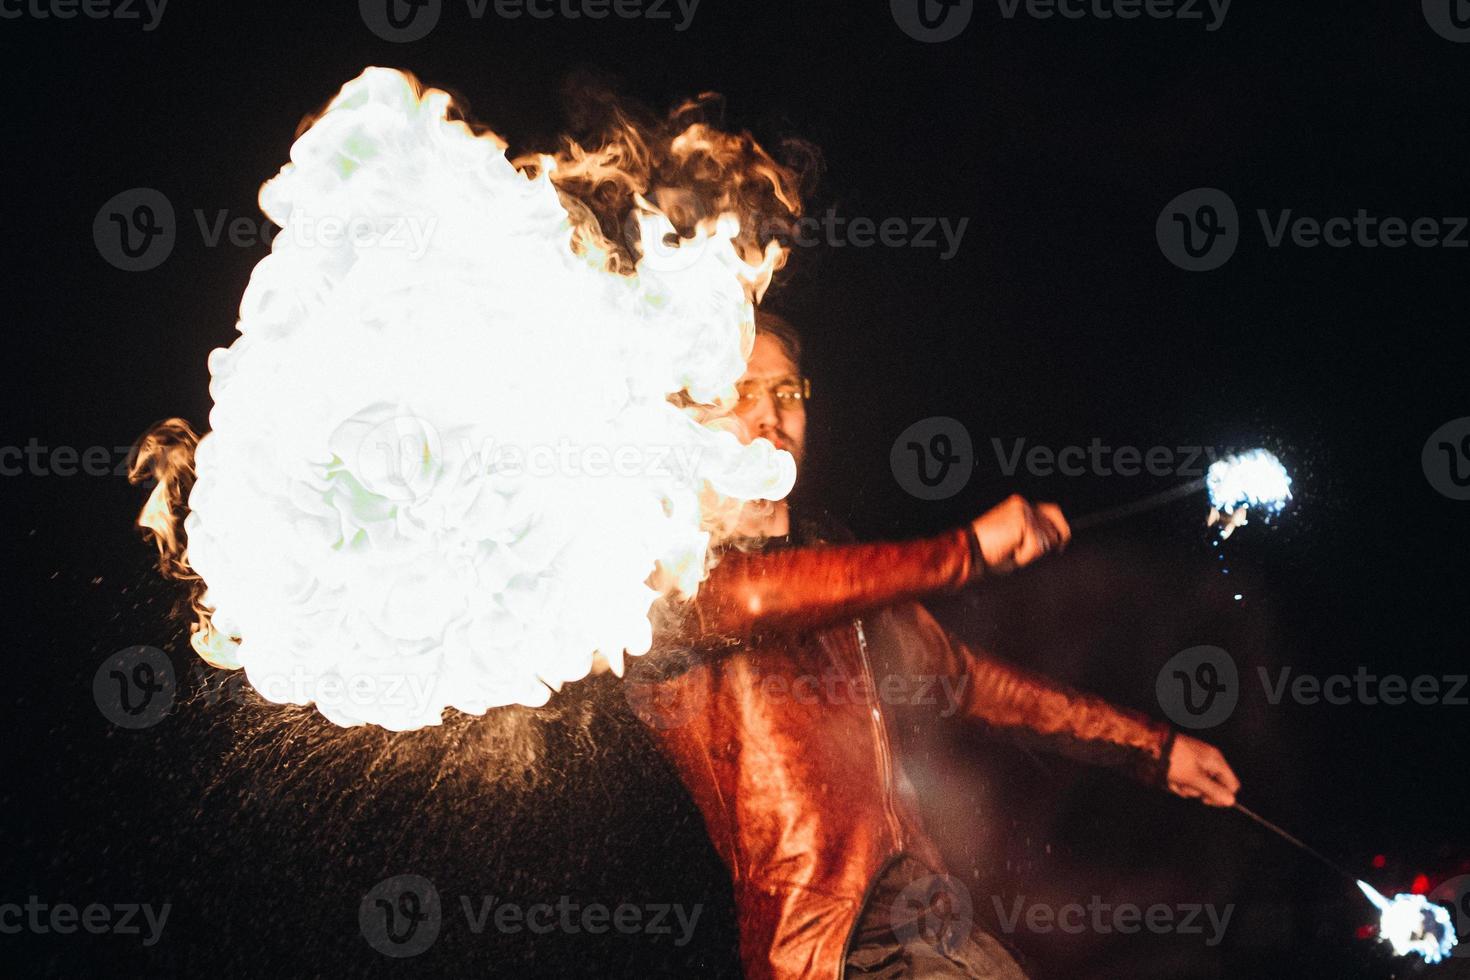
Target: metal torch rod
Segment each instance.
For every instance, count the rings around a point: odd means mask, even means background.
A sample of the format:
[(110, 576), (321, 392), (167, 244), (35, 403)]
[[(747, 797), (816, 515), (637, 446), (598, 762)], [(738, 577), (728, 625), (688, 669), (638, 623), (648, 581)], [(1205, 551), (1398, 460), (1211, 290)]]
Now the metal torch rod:
[(1126, 504), (1105, 509), (1086, 514), (1069, 522), (1074, 532), (1112, 523), (1119, 520), (1152, 510), (1174, 501), (1194, 494), (1204, 489), (1206, 485), (1206, 479), (1202, 477), (1189, 482)]
[(1339, 865), (1286, 831), (1237, 802), (1233, 805), (1234, 809), (1334, 870), (1334, 871), (1355, 882), (1359, 879), (1348, 872)]

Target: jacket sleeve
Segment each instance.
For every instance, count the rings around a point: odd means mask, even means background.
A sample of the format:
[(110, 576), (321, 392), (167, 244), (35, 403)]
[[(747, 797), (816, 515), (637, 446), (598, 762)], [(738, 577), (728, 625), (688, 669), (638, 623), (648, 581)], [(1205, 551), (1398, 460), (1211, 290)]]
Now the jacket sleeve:
[(726, 551), (692, 600), (663, 600), (655, 621), (664, 642), (716, 647), (742, 642), (759, 633), (806, 629), (928, 594), (959, 589), (981, 573), (972, 531), (960, 528), (936, 537), (901, 543), (819, 545), (760, 552)]
[(1177, 732), (1169, 725), (1060, 684), (954, 639), (923, 607), (912, 601), (885, 611), (872, 629), (875, 656), (885, 665), (907, 673), (944, 676), (958, 680), (960, 715), (992, 726), (1017, 743), (1038, 746), (1085, 763), (1120, 768), (1139, 781), (1158, 788), (1165, 785), (1169, 755)]

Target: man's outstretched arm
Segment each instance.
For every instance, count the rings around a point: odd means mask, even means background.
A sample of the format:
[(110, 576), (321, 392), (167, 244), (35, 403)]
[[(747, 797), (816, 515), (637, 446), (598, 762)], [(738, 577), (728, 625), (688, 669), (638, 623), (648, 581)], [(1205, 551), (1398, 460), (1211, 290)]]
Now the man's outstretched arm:
[(1014, 496), (962, 528), (931, 538), (899, 543), (825, 545), (758, 552), (726, 551), (692, 601), (667, 603), (659, 633), (664, 640), (699, 646), (715, 646), (743, 641), (758, 633), (806, 629), (938, 592), (954, 591), (979, 578), (1007, 573), (1065, 545), (1069, 533), (1058, 509), (1052, 504), (1033, 505)]
[(1219, 750), (1144, 715), (1071, 688), (955, 639), (918, 603), (907, 603), (885, 611), (873, 630), (875, 653), (898, 669), (961, 679), (951, 690), (958, 690), (960, 714), (984, 722), (1022, 742), (1037, 743), (1079, 761), (1122, 769), (1146, 784), (1164, 787), (1181, 796), (1201, 799), (1209, 805), (1230, 806), (1240, 785)]

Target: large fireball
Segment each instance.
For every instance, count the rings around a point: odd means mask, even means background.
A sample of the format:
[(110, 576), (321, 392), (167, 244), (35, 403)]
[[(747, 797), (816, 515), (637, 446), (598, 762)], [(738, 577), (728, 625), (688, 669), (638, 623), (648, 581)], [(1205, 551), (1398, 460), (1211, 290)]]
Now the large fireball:
[[(437, 724), (446, 706), (474, 713), (505, 704), (541, 705), (561, 684), (586, 676), (598, 651), (613, 664), (650, 649), (651, 576), (657, 564), (685, 592), (693, 591), (704, 571), (712, 510), (743, 500), (784, 496), (795, 478), (792, 458), (761, 441), (749, 446), (686, 406), (725, 397), (742, 371), (751, 328), (750, 273), (733, 243), (739, 226), (731, 217), (713, 219), (672, 253), (638, 263), (636, 275), (618, 275), (591, 235), (581, 235), (552, 184), (550, 160), (532, 177), (506, 159), (504, 142), (448, 119), (449, 98), (394, 71), (371, 68), (347, 86), (292, 147), (291, 160), (261, 191), (262, 209), (282, 229), (245, 290), (236, 343), (211, 356), (212, 429), (198, 444), (187, 529), (189, 563), (205, 584), (213, 621), (198, 645), (213, 663), (242, 666), (254, 686), (273, 701), (312, 704), (338, 725), (372, 723), (397, 730)], [(635, 216), (649, 257), (673, 228), (653, 209)]]

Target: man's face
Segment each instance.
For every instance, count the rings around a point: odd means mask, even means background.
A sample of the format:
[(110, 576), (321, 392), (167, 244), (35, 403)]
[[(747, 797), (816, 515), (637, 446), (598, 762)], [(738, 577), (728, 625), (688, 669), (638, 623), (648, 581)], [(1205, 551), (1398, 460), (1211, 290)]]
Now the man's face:
[[(800, 467), (804, 457), (806, 416), (804, 399), (800, 395), (802, 382), (795, 365), (790, 361), (777, 341), (765, 334), (757, 334), (746, 371), (736, 385), (742, 396), (734, 413), (745, 424), (741, 439), (747, 443), (756, 438), (766, 438), (778, 448), (790, 452)], [(798, 393), (796, 397), (790, 397), (793, 391)]]

